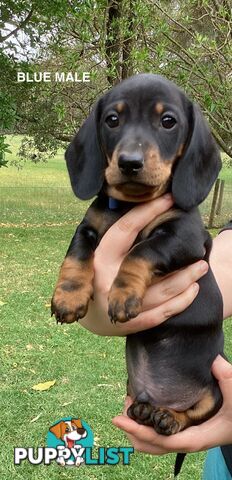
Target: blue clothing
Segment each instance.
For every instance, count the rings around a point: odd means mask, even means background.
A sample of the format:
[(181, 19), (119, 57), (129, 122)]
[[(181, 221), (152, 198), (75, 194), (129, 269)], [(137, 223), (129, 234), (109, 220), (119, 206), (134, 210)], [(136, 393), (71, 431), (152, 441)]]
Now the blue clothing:
[(228, 469), (223, 455), (220, 447), (215, 447), (217, 448), (213, 448), (208, 451), (204, 466), (203, 475), (203, 479), (201, 480), (232, 480), (232, 477)]

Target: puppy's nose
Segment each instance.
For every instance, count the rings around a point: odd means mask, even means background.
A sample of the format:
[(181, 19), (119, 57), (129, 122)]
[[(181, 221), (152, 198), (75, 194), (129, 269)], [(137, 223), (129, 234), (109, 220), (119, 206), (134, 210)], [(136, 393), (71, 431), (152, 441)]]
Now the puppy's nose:
[(144, 164), (144, 159), (141, 153), (137, 152), (130, 154), (126, 153), (122, 153), (119, 155), (118, 162), (119, 169), (120, 169), (122, 173), (127, 174), (136, 174), (143, 168)]

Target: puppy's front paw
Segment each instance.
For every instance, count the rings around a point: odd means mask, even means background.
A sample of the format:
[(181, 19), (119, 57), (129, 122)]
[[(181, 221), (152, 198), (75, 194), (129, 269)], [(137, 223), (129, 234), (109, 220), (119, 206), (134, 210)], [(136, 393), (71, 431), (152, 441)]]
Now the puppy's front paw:
[(72, 323), (82, 318), (86, 315), (88, 308), (88, 304), (93, 292), (92, 291), (92, 287), (86, 288), (74, 288), (70, 290), (64, 289), (64, 286), (60, 286), (58, 285), (55, 290), (51, 303), (51, 314), (54, 314), (57, 321), (57, 323)]
[(51, 302), (51, 313), (55, 315), (57, 322), (64, 323), (72, 323), (84, 317), (87, 313), (89, 300), (93, 297), (93, 282), (94, 272), (92, 263), (92, 259), (85, 261), (79, 261), (71, 256), (70, 257), (66, 257), (61, 267), (58, 281)]
[(109, 293), (109, 311), (108, 309), (109, 316), (112, 322), (124, 322), (137, 316), (141, 311), (142, 303), (146, 289), (151, 283), (153, 268), (150, 262), (141, 258), (129, 254), (123, 261)]
[(121, 322), (125, 322), (132, 318), (136, 317), (141, 311), (142, 302), (142, 298), (139, 297), (136, 291), (128, 288), (124, 291), (122, 289), (118, 288), (113, 285), (109, 294), (109, 306), (108, 313), (112, 323)]

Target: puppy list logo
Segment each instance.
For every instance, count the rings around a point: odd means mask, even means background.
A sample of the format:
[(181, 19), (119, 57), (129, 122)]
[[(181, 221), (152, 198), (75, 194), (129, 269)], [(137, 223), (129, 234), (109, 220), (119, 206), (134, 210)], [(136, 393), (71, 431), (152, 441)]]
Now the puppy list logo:
[(14, 449), (14, 464), (19, 465), (26, 460), (33, 465), (37, 465), (41, 464), (50, 465), (52, 461), (56, 461), (58, 465), (63, 466), (97, 465), (116, 465), (120, 463), (127, 466), (130, 462), (130, 454), (134, 452), (133, 447), (100, 447), (93, 453), (94, 438), (92, 430), (88, 424), (79, 418), (66, 417), (53, 424), (49, 429), (46, 441), (46, 447), (30, 448), (24, 448), (18, 447)]
[(84, 455), (87, 447), (92, 449), (94, 441), (93, 433), (88, 424), (77, 418), (68, 417), (68, 418), (63, 419), (51, 426), (47, 435), (47, 447), (56, 449), (58, 453), (56, 460), (61, 466), (72, 465), (80, 466), (84, 461)]

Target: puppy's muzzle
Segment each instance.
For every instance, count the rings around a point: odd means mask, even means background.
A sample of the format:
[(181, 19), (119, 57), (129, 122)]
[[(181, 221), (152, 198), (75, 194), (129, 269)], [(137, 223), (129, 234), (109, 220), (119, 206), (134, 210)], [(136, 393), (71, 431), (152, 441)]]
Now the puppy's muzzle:
[(139, 152), (127, 153), (123, 153), (123, 152), (119, 155), (118, 162), (118, 166), (121, 172), (125, 175), (137, 175), (142, 169), (144, 165), (144, 159), (143, 155)]

